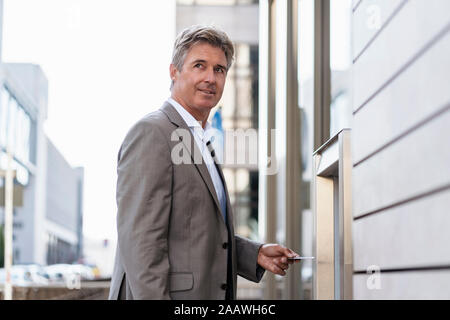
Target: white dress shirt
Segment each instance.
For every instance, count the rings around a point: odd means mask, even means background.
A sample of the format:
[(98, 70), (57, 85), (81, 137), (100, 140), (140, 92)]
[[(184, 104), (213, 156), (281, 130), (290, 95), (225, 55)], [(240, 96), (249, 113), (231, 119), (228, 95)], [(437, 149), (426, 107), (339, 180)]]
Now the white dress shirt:
[(174, 107), (189, 127), (198, 147), (200, 150), (204, 161), (208, 169), (211, 178), (213, 182), (217, 197), (219, 201), (224, 220), (226, 221), (226, 197), (223, 183), (210, 152), (206, 144), (211, 138), (213, 134), (213, 129), (210, 123), (206, 121), (205, 129), (202, 129), (201, 122), (196, 120), (185, 108), (172, 98), (168, 98), (168, 102)]

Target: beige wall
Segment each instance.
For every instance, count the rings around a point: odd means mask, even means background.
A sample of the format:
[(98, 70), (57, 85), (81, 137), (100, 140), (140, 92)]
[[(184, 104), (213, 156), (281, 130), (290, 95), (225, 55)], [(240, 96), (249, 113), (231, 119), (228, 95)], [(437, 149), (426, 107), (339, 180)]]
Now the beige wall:
[[(450, 147), (450, 55), (450, 0), (363, 0), (354, 2), (353, 23), (353, 146), (353, 201), (354, 299), (429, 298), (450, 298), (450, 231)], [(368, 286), (367, 268), (373, 265), (381, 269), (379, 288)]]

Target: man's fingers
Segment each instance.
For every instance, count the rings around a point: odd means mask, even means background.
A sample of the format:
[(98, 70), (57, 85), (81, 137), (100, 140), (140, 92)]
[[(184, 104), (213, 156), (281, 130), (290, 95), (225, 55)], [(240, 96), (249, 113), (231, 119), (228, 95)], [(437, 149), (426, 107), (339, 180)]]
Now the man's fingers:
[(279, 267), (275, 264), (271, 264), (270, 269), (271, 272), (275, 274), (282, 275), (286, 275), (286, 273)]
[(289, 248), (285, 248), (284, 253), (284, 255), (288, 257), (292, 257), (299, 256), (299, 255), (290, 249)]
[(275, 258), (273, 262), (280, 268), (284, 270), (288, 269), (289, 267), (289, 263), (288, 265), (287, 260), (285, 257), (281, 257), (283, 258), (276, 259)]

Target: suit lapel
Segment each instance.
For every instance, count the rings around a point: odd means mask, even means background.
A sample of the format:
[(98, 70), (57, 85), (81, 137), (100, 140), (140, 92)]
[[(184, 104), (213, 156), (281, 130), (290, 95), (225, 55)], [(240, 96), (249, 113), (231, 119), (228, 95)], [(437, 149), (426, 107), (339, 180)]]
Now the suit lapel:
[[(189, 153), (192, 161), (199, 172), (216, 204), (222, 221), (223, 221), (223, 214), (221, 211), (221, 207), (211, 178), (207, 167), (202, 158), (201, 164), (194, 161), (194, 157), (190, 150), (194, 150), (194, 154), (198, 154), (201, 155), (201, 152), (198, 147), (192, 134), (190, 129), (182, 118), (176, 110), (171, 104), (166, 101), (161, 109), (168, 117), (170, 121), (178, 127), (187, 130), (191, 138), (191, 145), (189, 146), (187, 142), (181, 139), (180, 139), (186, 148), (185, 150)], [(227, 195), (227, 213), (228, 211), (228, 195), (226, 189), (225, 182), (224, 184), (225, 191)], [(219, 170), (223, 183), (224, 181), (223, 176), (221, 171)]]

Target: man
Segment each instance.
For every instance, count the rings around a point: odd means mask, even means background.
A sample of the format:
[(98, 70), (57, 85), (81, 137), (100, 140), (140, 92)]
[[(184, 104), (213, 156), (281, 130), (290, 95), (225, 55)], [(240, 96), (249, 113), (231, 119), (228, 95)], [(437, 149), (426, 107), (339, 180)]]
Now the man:
[(151, 113), (139, 121), (128, 133), (119, 151), (117, 193), (118, 213), (117, 217), (118, 239), (115, 265), (109, 299), (234, 299), (236, 295), (236, 280), (238, 274), (258, 283), (266, 270), (283, 275), (291, 262), (286, 258), (297, 256), (293, 251), (276, 244), (262, 244), (234, 235), (233, 216), (225, 181), (220, 166), (215, 162), (209, 136), (211, 127), (207, 120), (211, 110), (221, 98), (227, 74), (232, 62), (234, 51), (233, 45), (225, 33), (211, 27), (194, 26), (183, 31), (176, 39), (170, 71), (172, 81), (171, 96), (158, 111)]

